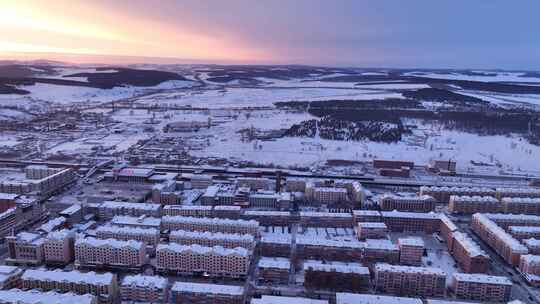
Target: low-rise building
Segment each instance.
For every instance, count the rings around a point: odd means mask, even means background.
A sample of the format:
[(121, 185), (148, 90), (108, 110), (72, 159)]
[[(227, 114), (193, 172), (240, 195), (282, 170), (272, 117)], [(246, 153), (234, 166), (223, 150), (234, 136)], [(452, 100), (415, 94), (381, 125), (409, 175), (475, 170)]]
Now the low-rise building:
[(379, 222), (359, 222), (357, 225), (356, 232), (358, 240), (373, 239), (386, 238), (388, 231), (386, 224)]
[[(417, 298), (410, 298), (390, 296), (380, 295), (348, 293), (336, 293), (336, 304), (377, 304), (381, 303), (388, 304), (423, 304), (422, 300)], [(461, 303), (455, 303), (458, 304), (463, 304)]]
[(488, 254), (480, 248), (480, 246), (464, 233), (457, 231), (453, 233), (453, 243), (450, 252), (459, 265), (462, 270), (467, 273), (487, 273), (488, 269), (489, 269), (490, 259)]
[(94, 296), (89, 294), (79, 295), (72, 293), (59, 293), (50, 291), (48, 292), (41, 292), (36, 290), (24, 291), (17, 289), (12, 289), (10, 290), (0, 290), (0, 298), (2, 304), (32, 304), (36, 303), (45, 304), (56, 304), (60, 303), (65, 304), (98, 304), (98, 299)]
[(23, 273), (23, 269), (15, 266), (0, 265), (0, 290), (6, 290), (15, 288), (20, 289), (22, 286), (21, 277)]
[(540, 197), (531, 198), (529, 197), (503, 197), (501, 200), (502, 208), (505, 213), (516, 214), (530, 214), (535, 215), (540, 214)]
[(519, 265), (520, 256), (528, 253), (528, 249), (522, 244), (508, 233), (490, 218), (484, 214), (477, 213), (472, 216), (471, 228), (477, 235), (500, 255), (506, 262), (514, 266)]
[(215, 232), (216, 233), (205, 231), (207, 232), (195, 231), (175, 230), (170, 233), (170, 242), (178, 243), (184, 245), (192, 245), (196, 244), (209, 247), (220, 246), (232, 249), (238, 247), (249, 249), (253, 249), (255, 246), (255, 238), (250, 234), (235, 234)]
[(529, 254), (527, 255), (522, 255), (520, 260), (519, 269), (523, 276), (531, 285), (538, 286), (540, 285), (540, 255), (533, 255)]
[(113, 217), (109, 224), (120, 227), (129, 227), (146, 228), (144, 229), (152, 228), (160, 230), (161, 228), (161, 218), (152, 217), (144, 216), (145, 215), (137, 217), (129, 216), (117, 216)]
[(10, 236), (6, 237), (8, 249), (8, 258), (6, 259), (6, 263), (21, 264), (38, 265), (42, 263), (44, 259), (43, 248), (44, 239), (41, 235), (27, 232), (21, 232), (14, 236)]
[(540, 226), (508, 226), (507, 231), (508, 229), (508, 233), (518, 240), (528, 239), (533, 238), (540, 238)]
[(95, 231), (97, 238), (102, 239), (113, 239), (125, 241), (134, 240), (146, 243), (146, 245), (155, 246), (159, 243), (160, 239), (160, 231), (155, 228), (126, 227), (122, 227), (111, 225), (105, 225), (97, 228)]
[(258, 273), (258, 278), (260, 282), (270, 283), (275, 284), (288, 284), (289, 280), (289, 274), (291, 266), (290, 260), (285, 258), (273, 257), (261, 257), (257, 265)]
[(420, 296), (427, 297), (425, 296), (441, 297), (445, 295), (446, 285), (446, 274), (442, 269), (431, 267), (420, 267), (396, 265), (392, 265), (384, 263), (377, 263), (374, 268), (374, 282), (376, 290), (397, 295)]
[(242, 219), (247, 220), (254, 220), (260, 223), (260, 225), (267, 226), (289, 226), (292, 221), (292, 217), (291, 212), (287, 211), (266, 211), (250, 210), (246, 210), (241, 216)]
[(68, 264), (72, 262), (74, 258), (74, 252), (75, 232), (65, 229), (64, 230), (49, 232), (45, 238), (43, 245), (43, 251), (45, 263), (50, 264), (60, 264), (64, 265)]
[(342, 213), (320, 212), (300, 212), (300, 222), (302, 226), (307, 227), (332, 227), (353, 228), (353, 218), (351, 213)]
[(223, 285), (199, 283), (187, 282), (175, 282), (171, 289), (171, 302), (179, 304), (189, 303), (198, 304), (216, 303), (225, 304), (243, 304), (245, 299), (245, 291), (243, 286)]
[(353, 215), (353, 219), (355, 224), (356, 224), (360, 222), (381, 222), (382, 220), (381, 214), (379, 211), (373, 210), (354, 210), (352, 211)]
[(435, 186), (422, 186), (420, 189), (420, 195), (429, 195), (435, 198), (436, 201), (440, 203), (449, 203), (451, 196), (491, 196), (496, 197), (494, 188), (484, 187), (457, 187)]
[(255, 221), (234, 220), (214, 218), (201, 218), (177, 216), (164, 216), (162, 219), (162, 227), (171, 231), (174, 230), (201, 231), (247, 234), (258, 235), (259, 223)]
[(105, 201), (99, 205), (98, 210), (99, 216), (101, 219), (108, 220), (112, 219), (115, 216), (129, 216), (138, 217), (142, 216), (155, 217), (159, 217), (161, 212), (161, 204), (137, 203), (117, 201)]
[(233, 277), (234, 278), (246, 276), (248, 272), (251, 258), (251, 252), (244, 248), (239, 247), (232, 249), (225, 248), (220, 246), (209, 247), (197, 245), (183, 245), (175, 243), (159, 244), (156, 251), (157, 261), (157, 269), (161, 272), (171, 272), (185, 274), (190, 274), (205, 273), (211, 276)]
[(289, 234), (263, 234), (259, 243), (259, 252), (265, 256), (278, 257), (288, 257), (291, 255), (292, 241), (292, 236)]
[(388, 211), (396, 210), (400, 211), (413, 212), (429, 212), (434, 210), (436, 201), (433, 197), (428, 195), (414, 196), (399, 196), (391, 194), (385, 194), (380, 197), (379, 204), (381, 210)]
[(303, 266), (304, 274), (304, 285), (306, 288), (319, 290), (322, 289), (336, 291), (365, 292), (370, 288), (370, 273), (368, 268), (356, 263), (328, 262), (309, 260), (304, 262)]
[(501, 200), (504, 198), (540, 198), (540, 189), (538, 188), (530, 187), (508, 188), (504, 188), (500, 187), (502, 188), (496, 188), (496, 197)]
[(449, 209), (450, 213), (463, 214), (486, 213), (495, 213), (501, 211), (501, 205), (500, 201), (496, 198), (492, 196), (463, 196), (451, 195), (449, 202)]
[(168, 281), (166, 278), (154, 275), (150, 276), (138, 274), (136, 275), (128, 275), (122, 280), (120, 288), (121, 301), (136, 302), (159, 303), (164, 303), (168, 302)]
[(200, 217), (212, 217), (212, 206), (196, 205), (168, 205), (163, 207), (162, 214), (168, 216), (179, 216)]
[(123, 241), (112, 239), (99, 239), (87, 237), (83, 239), (77, 239), (75, 243), (75, 267), (107, 267), (140, 269), (146, 261), (145, 247), (143, 243), (135, 240)]
[(431, 234), (440, 230), (440, 216), (435, 213), (399, 212), (401, 211), (383, 211), (381, 213), (383, 222), (385, 223), (390, 231), (399, 232), (409, 231), (418, 232), (423, 232)]
[(329, 304), (329, 301), (325, 300), (317, 300), (308, 298), (300, 297), (273, 296), (264, 295), (260, 298), (252, 298), (249, 304), (285, 304), (283, 303), (292, 304)]
[(482, 274), (476, 274), (454, 273), (451, 288), (458, 299), (465, 299), (481, 301), (498, 302), (504, 302), (509, 301), (512, 287), (512, 281), (505, 277), (497, 276), (493, 276)]
[(236, 219), (240, 218), (242, 211), (240, 206), (222, 205), (217, 205), (219, 206), (214, 206), (212, 214), (212, 216), (217, 218), (232, 219)]
[(249, 195), (249, 203), (251, 207), (259, 208), (263, 208), (274, 209), (278, 208), (278, 200), (281, 196), (277, 193), (268, 191), (263, 191), (265, 192), (259, 192), (253, 193)]
[(399, 238), (397, 242), (398, 246), (400, 250), (400, 264), (405, 265), (416, 266), (420, 266), (422, 263), (422, 258), (424, 251), (424, 246), (425, 248), (424, 242), (421, 238), (417, 237), (406, 237), (404, 238)]
[(534, 255), (540, 255), (540, 239), (535, 238), (531, 238), (529, 239), (523, 240), (523, 244), (528, 248), (528, 253)]
[(34, 270), (30, 269), (25, 271), (21, 278), (23, 289), (30, 290), (37, 289), (45, 291), (52, 291), (70, 292), (81, 295), (87, 294), (91, 294), (97, 297), (100, 303), (113, 303), (116, 297), (117, 289), (117, 282), (116, 275), (109, 273), (100, 274), (93, 272), (84, 273), (77, 271), (62, 271)]

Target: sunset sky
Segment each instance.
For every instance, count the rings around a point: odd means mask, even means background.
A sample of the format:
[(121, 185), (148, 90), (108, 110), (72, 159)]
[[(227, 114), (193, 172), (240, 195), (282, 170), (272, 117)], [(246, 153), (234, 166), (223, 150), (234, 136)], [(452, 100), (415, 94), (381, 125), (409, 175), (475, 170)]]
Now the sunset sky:
[(526, 0), (517, 2), (500, 0), (486, 1), (457, 0), (447, 1), (419, 0), (335, 0), (165, 0), (155, 1), (133, 0), (0, 0), (0, 56), (4, 59), (12, 58), (43, 59), (65, 59), (76, 62), (180, 62), (305, 64), (400, 67), (467, 67), (540, 69), (540, 38), (537, 15), (540, 10), (540, 1)]

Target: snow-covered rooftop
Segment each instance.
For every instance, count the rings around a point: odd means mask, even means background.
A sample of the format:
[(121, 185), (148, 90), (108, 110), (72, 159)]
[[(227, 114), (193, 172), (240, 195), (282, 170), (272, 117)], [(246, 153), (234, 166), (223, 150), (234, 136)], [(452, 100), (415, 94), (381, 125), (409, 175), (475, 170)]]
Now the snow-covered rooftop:
[(481, 248), (477, 243), (464, 233), (457, 231), (453, 233), (454, 241), (459, 243), (469, 254), (471, 257), (482, 256), (488, 258), (489, 258), (489, 255), (483, 250)]
[(393, 265), (385, 263), (376, 263), (375, 266), (375, 272), (382, 271), (394, 272), (409, 273), (430, 274), (442, 276), (446, 276), (446, 273), (442, 269), (433, 267), (421, 267), (411, 266), (397, 265)]
[(357, 263), (332, 262), (326, 262), (314, 260), (306, 260), (303, 265), (304, 270), (311, 269), (315, 271), (328, 272), (351, 273), (366, 275), (370, 275), (369, 268)]
[(156, 211), (160, 209), (161, 205), (160, 204), (140, 203), (127, 202), (117, 201), (104, 201), (100, 206), (100, 207), (110, 209), (123, 209), (121, 208), (130, 209), (144, 210), (151, 211)]
[(50, 291), (48, 292), (42, 292), (34, 290), (27, 291), (23, 291), (16, 289), (9, 290), (0, 290), (0, 300), (3, 303), (30, 304), (93, 304), (95, 297), (89, 294), (81, 295), (77, 295), (73, 293), (58, 293)]
[(164, 289), (167, 287), (168, 281), (166, 278), (160, 276), (152, 275), (153, 276), (145, 275), (138, 274), (136, 275), (129, 275), (125, 277), (122, 281), (122, 285), (130, 285), (142, 287), (147, 287), (160, 289)]
[(125, 216), (116, 216), (111, 220), (111, 224), (120, 225), (146, 226), (150, 226), (159, 227), (161, 224), (161, 220), (162, 219), (158, 218), (143, 216), (139, 217)]
[(305, 212), (300, 212), (300, 216), (303, 217), (321, 217), (328, 218), (326, 217), (339, 218), (352, 218), (352, 214), (350, 213), (341, 213), (323, 212), (319, 212), (303, 211)]
[(160, 231), (158, 229), (154, 228), (149, 228), (135, 227), (137, 226), (132, 227), (126, 226), (122, 227), (111, 225), (104, 225), (99, 227), (95, 230), (97, 234), (98, 233), (113, 233), (133, 235), (159, 235)]
[(290, 260), (286, 258), (272, 257), (261, 257), (258, 263), (258, 267), (263, 268), (276, 268), (280, 269), (289, 270), (291, 265)]
[(228, 255), (237, 255), (247, 257), (250, 253), (247, 249), (238, 247), (231, 249), (220, 246), (215, 246), (211, 247), (203, 246), (197, 244), (189, 245), (183, 245), (175, 243), (171, 243), (167, 244), (158, 244), (156, 251), (166, 250), (179, 253), (188, 251), (193, 252), (200, 254), (205, 254)]
[(180, 216), (162, 216), (162, 223), (189, 223), (205, 225), (221, 225), (240, 226), (259, 227), (259, 222), (252, 220), (234, 220), (230, 219), (210, 218), (203, 218)]
[(512, 285), (512, 281), (506, 277), (500, 276), (494, 276), (482, 274), (457, 273), (453, 273), (453, 278), (459, 282), (461, 281), (481, 283), (491, 284)]
[(177, 238), (196, 239), (201, 238), (205, 239), (220, 240), (243, 241), (254, 242), (254, 238), (253, 235), (249, 234), (224, 233), (218, 232), (215, 233), (207, 231), (191, 231), (179, 230), (175, 230), (170, 232), (170, 238), (176, 237)]
[(184, 282), (175, 282), (170, 291), (176, 292), (193, 293), (201, 293), (210, 294), (223, 295), (242, 296), (244, 293), (244, 287), (240, 286), (228, 285), (208, 284), (204, 283)]
[(263, 295), (261, 299), (253, 298), (252, 297), (251, 304), (327, 304), (330, 303), (326, 300), (316, 300), (307, 298), (299, 297), (272, 296)]
[(54, 281), (55, 282), (79, 283), (83, 283), (95, 285), (108, 285), (112, 284), (114, 277), (113, 273), (103, 273), (101, 274), (93, 272), (86, 272), (88, 273), (80, 272), (75, 270), (71, 271), (53, 270), (54, 271), (42, 270), (37, 270), (27, 269), (23, 274), (21, 278), (25, 280)]
[(336, 304), (422, 304), (422, 300), (415, 298), (410, 298), (390, 296), (379, 295), (365, 294), (341, 293), (336, 293)]
[(75, 246), (81, 245), (85, 245), (95, 247), (103, 247), (107, 246), (117, 248), (122, 248), (129, 247), (134, 249), (139, 250), (144, 247), (144, 243), (138, 241), (132, 240), (124, 241), (113, 239), (100, 239), (89, 237), (81, 239), (76, 239)]

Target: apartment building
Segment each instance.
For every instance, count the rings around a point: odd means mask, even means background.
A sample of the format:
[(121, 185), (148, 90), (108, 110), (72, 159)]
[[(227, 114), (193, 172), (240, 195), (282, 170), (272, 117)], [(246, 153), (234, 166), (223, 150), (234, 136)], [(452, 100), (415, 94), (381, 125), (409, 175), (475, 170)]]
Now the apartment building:
[(205, 189), (212, 185), (213, 181), (212, 176), (208, 175), (200, 174), (194, 174), (190, 176), (190, 182), (193, 189)]
[(154, 275), (151, 276), (138, 274), (136, 275), (131, 275), (125, 276), (120, 285), (120, 296), (122, 301), (132, 302), (161, 303), (168, 303), (168, 281), (166, 278)]
[(75, 243), (75, 267), (99, 267), (103, 266), (119, 268), (140, 268), (146, 262), (145, 249), (144, 243), (135, 240), (123, 241), (112, 239), (100, 239), (87, 237), (83, 239), (77, 239)]
[(2, 237), (9, 234), (17, 225), (17, 213), (18, 213), (16, 208), (11, 208), (1, 213), (0, 214), (0, 237)]
[(273, 179), (258, 177), (237, 177), (236, 182), (238, 187), (247, 187), (251, 189), (256, 191), (259, 190), (274, 190), (275, 186), (275, 181), (271, 180)]
[(258, 222), (263, 226), (289, 226), (292, 221), (292, 217), (291, 212), (287, 211), (267, 211), (249, 210), (245, 210), (241, 216), (242, 220), (254, 220)]
[(509, 214), (495, 213), (493, 214), (484, 214), (487, 218), (491, 220), (499, 226), (504, 229), (508, 229), (509, 226), (540, 226), (540, 216), (536, 215), (514, 214)]
[(114, 226), (121, 227), (135, 227), (149, 229), (147, 228), (152, 228), (160, 230), (161, 228), (161, 218), (149, 217), (144, 215), (139, 217), (127, 216), (116, 216), (111, 219), (110, 224)]
[(232, 249), (238, 247), (249, 249), (254, 249), (255, 245), (255, 238), (250, 234), (235, 234), (215, 232), (216, 233), (205, 231), (206, 232), (197, 231), (173, 230), (170, 234), (170, 242), (178, 243), (184, 245), (192, 245), (196, 244), (208, 247), (220, 246)]
[(125, 241), (134, 240), (139, 241), (151, 246), (157, 246), (160, 240), (160, 232), (158, 229), (154, 228), (128, 227), (122, 227), (111, 225), (106, 225), (102, 226), (99, 226), (95, 231), (97, 238), (102, 239), (113, 239)]
[(31, 303), (50, 304), (56, 304), (60, 303), (65, 304), (98, 304), (98, 299), (94, 296), (89, 294), (79, 295), (72, 293), (59, 293), (51, 291), (47, 292), (41, 292), (36, 290), (24, 291), (17, 289), (12, 289), (10, 290), (0, 290), (0, 300), (2, 304), (27, 304)]
[(472, 217), (471, 228), (477, 235), (500, 255), (506, 262), (514, 266), (519, 265), (520, 256), (528, 253), (528, 249), (504, 230), (504, 229), (499, 226), (485, 214), (476, 213)]
[(6, 263), (15, 264), (21, 264), (38, 265), (44, 262), (43, 246), (44, 239), (41, 235), (27, 232), (21, 232), (14, 236), (7, 236), (6, 238), (8, 249), (8, 258), (6, 259)]
[(288, 257), (291, 255), (292, 241), (292, 236), (289, 234), (285, 234), (272, 233), (268, 234), (262, 234), (259, 244), (259, 252), (265, 256), (276, 257)]
[(398, 245), (393, 243), (389, 240), (385, 239), (368, 239), (362, 243), (363, 250), (362, 255), (362, 261), (367, 263), (382, 262), (391, 264), (395, 264), (399, 262), (400, 255), (400, 251)]
[(363, 248), (366, 247), (364, 243), (357, 241), (347, 241), (327, 239), (305, 235), (297, 235), (296, 241), (297, 257), (301, 259), (327, 260), (338, 261), (343, 261), (347, 262), (358, 261), (362, 259)]
[(441, 219), (440, 226), (440, 235), (442, 238), (447, 244), (447, 248), (450, 252), (452, 250), (453, 236), (453, 232), (458, 231), (458, 228), (447, 215), (443, 214), (441, 214), (440, 219)]
[(451, 288), (454, 292), (457, 299), (464, 299), (480, 301), (497, 302), (504, 302), (509, 301), (512, 287), (512, 281), (505, 277), (479, 274), (454, 273), (451, 284)]
[(528, 251), (529, 254), (536, 255), (540, 255), (540, 239), (534, 238), (529, 238), (531, 239), (526, 239), (522, 241), (525, 246), (527, 247)]
[(299, 297), (274, 296), (266, 295), (262, 295), (262, 298), (252, 298), (249, 304), (285, 304), (283, 303), (292, 304), (329, 304), (329, 300), (317, 300), (309, 298)]
[(316, 202), (323, 204), (329, 204), (348, 201), (348, 194), (347, 189), (343, 188), (333, 187), (314, 187), (312, 191), (313, 195), (312, 194), (312, 199)]
[(253, 193), (249, 195), (249, 205), (252, 207), (260, 208), (275, 209), (279, 208), (278, 203), (280, 196), (279, 194), (274, 192), (268, 191), (263, 191), (259, 192)]
[[(416, 298), (411, 298), (390, 296), (380, 295), (348, 293), (336, 293), (336, 304), (379, 304), (377, 303), (386, 304), (423, 304), (423, 300)], [(457, 303), (451, 302), (454, 304), (467, 304), (465, 303)]]
[(225, 304), (244, 304), (245, 298), (245, 291), (243, 286), (223, 285), (199, 283), (187, 282), (175, 282), (171, 289), (171, 303), (183, 304), (187, 303), (200, 304), (216, 303)]
[(371, 239), (375, 239), (386, 238), (388, 231), (386, 224), (379, 222), (358, 222), (356, 229), (357, 238), (360, 240)]
[(88, 294), (95, 295), (100, 303), (113, 303), (116, 297), (117, 289), (117, 282), (116, 275), (111, 273), (104, 273), (100, 274), (93, 272), (84, 273), (77, 271), (61, 271), (37, 270), (27, 269), (21, 277), (22, 284), (22, 288), (26, 290), (31, 290), (36, 289), (44, 291), (51, 291), (70, 292), (81, 295)]
[(234, 220), (214, 218), (201, 218), (177, 216), (162, 216), (162, 225), (163, 229), (174, 230), (201, 231), (247, 234), (258, 235), (259, 223), (255, 221)]
[(429, 234), (434, 233), (440, 230), (440, 218), (438, 214), (434, 213), (400, 212), (402, 211), (381, 211), (382, 220), (387, 226), (390, 231), (399, 232), (409, 231), (420, 232), (424, 232)]
[(396, 210), (400, 211), (413, 212), (429, 212), (434, 210), (436, 202), (434, 198), (428, 195), (414, 196), (399, 196), (391, 194), (385, 194), (380, 197), (379, 201), (379, 205), (381, 210), (388, 211)]
[(396, 265), (392, 265), (384, 263), (377, 263), (374, 268), (374, 283), (376, 290), (397, 295), (418, 296), (425, 296), (439, 297), (444, 296), (446, 288), (446, 274), (442, 269), (431, 267), (420, 267)]
[(520, 260), (519, 269), (522, 274), (525, 278), (531, 285), (538, 286), (540, 285), (540, 255), (533, 255), (529, 254), (527, 255), (522, 255)]
[(420, 195), (429, 195), (435, 198), (438, 203), (449, 203), (451, 196), (491, 196), (496, 197), (494, 188), (482, 187), (457, 187), (435, 186), (422, 186), (420, 189)]
[(238, 247), (233, 249), (230, 249), (219, 246), (209, 247), (197, 245), (183, 245), (175, 243), (163, 244), (158, 245), (156, 253), (157, 259), (157, 269), (161, 272), (171, 272), (185, 274), (205, 273), (211, 276), (233, 277), (234, 278), (243, 277), (247, 275), (249, 269), (251, 254), (247, 249)]
[(450, 252), (461, 268), (466, 273), (487, 273), (490, 262), (490, 258), (488, 254), (480, 248), (480, 246), (464, 233), (457, 231), (453, 233), (453, 243)]
[(359, 223), (360, 222), (380, 222), (382, 221), (382, 217), (380, 212), (375, 210), (353, 210), (352, 212), (353, 216), (353, 220), (355, 224)]
[(163, 207), (162, 211), (162, 215), (169, 216), (178, 216), (199, 217), (212, 217), (212, 206), (198, 205), (168, 205)]
[(159, 217), (161, 214), (161, 204), (137, 203), (117, 201), (105, 201), (99, 205), (98, 209), (99, 217), (105, 220), (110, 220), (116, 216), (129, 216), (138, 217), (142, 216), (155, 217)]
[(65, 229), (58, 231), (54, 231), (47, 234), (43, 243), (43, 251), (45, 263), (50, 264), (60, 264), (64, 265), (72, 262), (74, 258), (74, 252), (75, 232)]
[(214, 206), (212, 216), (218, 218), (232, 219), (236, 219), (240, 218), (242, 211), (240, 206), (220, 205), (216, 206)]
[(449, 209), (450, 213), (463, 214), (486, 213), (494, 213), (499, 212), (502, 210), (500, 201), (496, 198), (492, 196), (461, 196), (451, 195), (449, 203)]
[(303, 227), (330, 227), (353, 228), (353, 217), (351, 213), (342, 213), (320, 212), (300, 212), (300, 222)]
[(23, 273), (23, 269), (18, 267), (5, 265), (0, 265), (0, 290), (6, 290), (15, 288), (19, 289), (22, 288), (21, 277)]
[(540, 238), (540, 226), (508, 226), (507, 229), (508, 233), (514, 237), (515, 238), (519, 240), (534, 238)]
[(15, 207), (16, 205), (16, 200), (19, 196), (18, 194), (8, 193), (0, 193), (0, 214), (7, 210)]
[(306, 189), (306, 179), (304, 178), (287, 177), (286, 182), (286, 187), (287, 191), (292, 192), (299, 192), (304, 193)]
[(538, 188), (529, 187), (511, 188), (504, 188), (500, 187), (502, 188), (496, 188), (496, 196), (500, 201), (504, 198), (540, 198), (540, 189)]
[(18, 181), (4, 181), (0, 182), (0, 192), (5, 193), (23, 194), (33, 192), (39, 195), (45, 195), (53, 192), (74, 181), (76, 176), (72, 168), (64, 168), (62, 169), (52, 169), (47, 176), (44, 173), (42, 178), (29, 178)]
[(285, 258), (273, 257), (261, 257), (257, 265), (258, 275), (259, 280), (261, 283), (284, 284), (289, 284), (289, 275), (291, 267), (291, 263), (289, 259)]
[(516, 214), (531, 214), (535, 215), (540, 214), (540, 197), (533, 198), (527, 197), (503, 197), (501, 200), (502, 208), (505, 213)]
[(400, 264), (405, 265), (416, 266), (420, 266), (422, 263), (422, 258), (424, 251), (425, 246), (424, 242), (421, 238), (417, 237), (406, 237), (404, 238), (399, 238), (397, 242), (400, 252)]
[(368, 268), (356, 263), (330, 262), (317, 261), (313, 260), (304, 261), (303, 267), (304, 273), (304, 286), (309, 289), (338, 291), (365, 292), (370, 288), (370, 272)]

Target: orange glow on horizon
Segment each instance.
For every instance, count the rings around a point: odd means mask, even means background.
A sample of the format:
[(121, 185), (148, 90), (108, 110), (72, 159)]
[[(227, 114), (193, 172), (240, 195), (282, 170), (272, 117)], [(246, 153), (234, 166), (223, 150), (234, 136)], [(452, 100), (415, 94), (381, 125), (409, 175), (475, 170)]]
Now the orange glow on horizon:
[(226, 61), (259, 61), (272, 59), (264, 51), (251, 47), (247, 43), (237, 40), (232, 33), (223, 38), (211, 36), (205, 33), (176, 28), (155, 20), (123, 15), (95, 6), (90, 2), (59, 0), (38, 1), (28, 0), (0, 0), (0, 35), (4, 38), (0, 43), (0, 56), (7, 56), (23, 52), (28, 58), (34, 52), (38, 57), (45, 53), (117, 56), (175, 58), (193, 60)]

